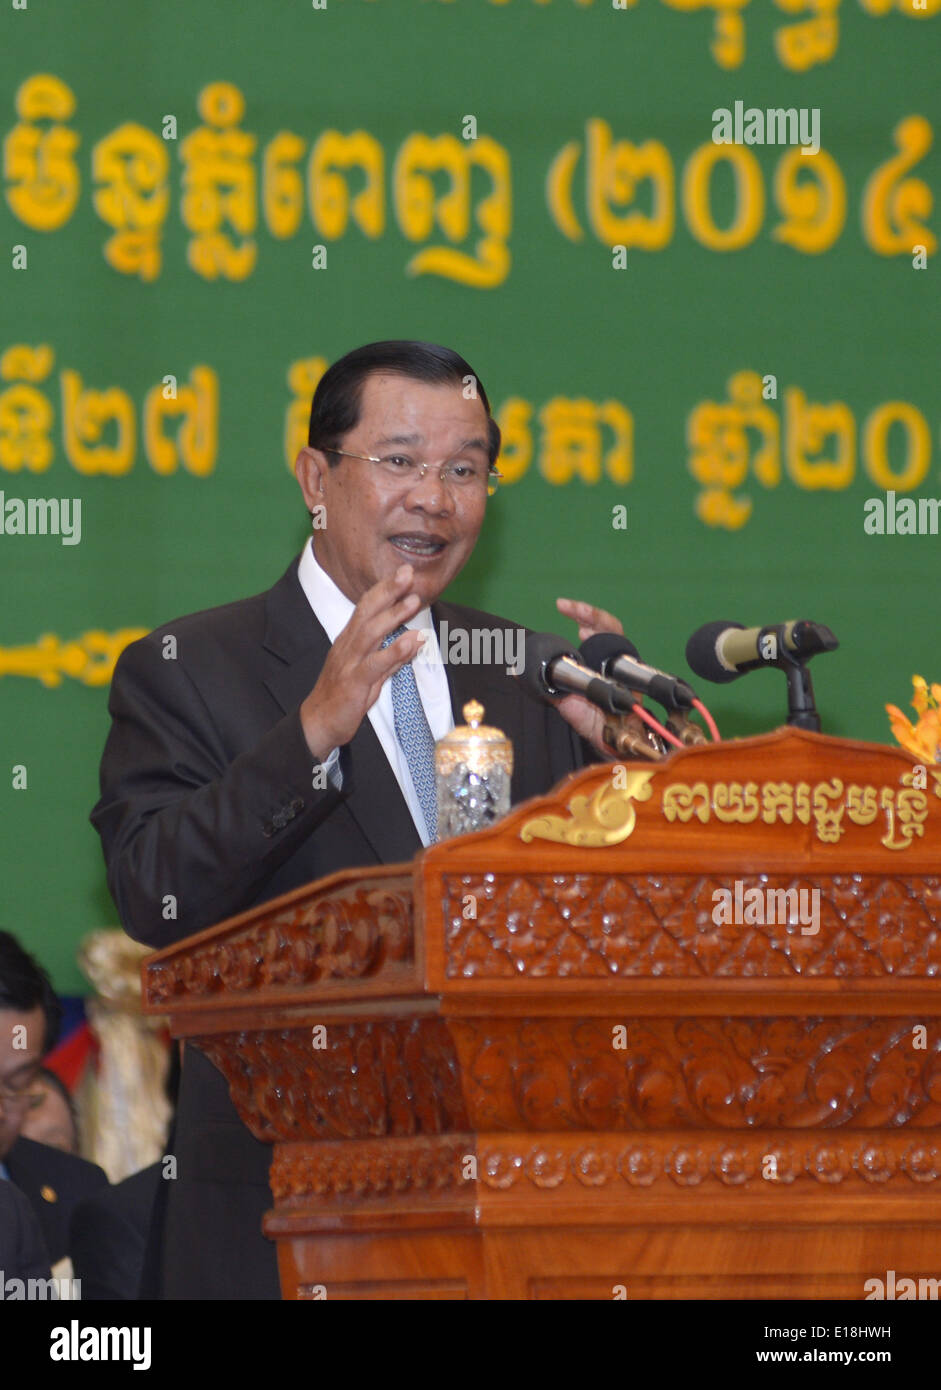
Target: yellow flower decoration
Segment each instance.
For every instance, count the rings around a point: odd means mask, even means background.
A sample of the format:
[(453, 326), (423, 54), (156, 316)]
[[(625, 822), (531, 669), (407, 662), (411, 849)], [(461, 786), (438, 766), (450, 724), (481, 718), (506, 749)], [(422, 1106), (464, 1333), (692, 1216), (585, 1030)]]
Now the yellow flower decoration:
[(914, 725), (895, 705), (887, 704), (885, 708), (889, 716), (892, 733), (898, 743), (917, 758), (920, 763), (941, 763), (941, 684), (934, 683), (930, 685), (918, 674), (912, 677), (913, 689), (912, 706), (920, 718)]

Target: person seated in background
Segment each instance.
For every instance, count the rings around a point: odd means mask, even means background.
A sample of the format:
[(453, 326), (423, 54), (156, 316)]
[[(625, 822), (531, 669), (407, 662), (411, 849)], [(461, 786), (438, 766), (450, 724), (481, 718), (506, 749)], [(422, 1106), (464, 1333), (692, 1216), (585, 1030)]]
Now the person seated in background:
[(10, 1281), (49, 1280), (51, 1276), (50, 1265), (37, 1218), (27, 1197), (12, 1182), (0, 1182), (0, 1293), (5, 1301), (16, 1296), (10, 1289)]
[(54, 1266), (69, 1255), (69, 1224), (74, 1206), (81, 1199), (109, 1182), (102, 1168), (77, 1156), (22, 1136), (21, 1129), (27, 1112), (43, 1105), (45, 1097), (36, 1085), (43, 1057), (56, 1042), (62, 1010), (46, 973), (9, 932), (0, 931), (0, 1179), (9, 1180), (28, 1197), (39, 1223), (49, 1261)]
[(79, 1154), (78, 1116), (72, 1096), (62, 1079), (49, 1068), (41, 1067), (31, 1090), (42, 1098), (26, 1110), (24, 1120), (20, 1128), (20, 1136), (60, 1149), (66, 1153)]

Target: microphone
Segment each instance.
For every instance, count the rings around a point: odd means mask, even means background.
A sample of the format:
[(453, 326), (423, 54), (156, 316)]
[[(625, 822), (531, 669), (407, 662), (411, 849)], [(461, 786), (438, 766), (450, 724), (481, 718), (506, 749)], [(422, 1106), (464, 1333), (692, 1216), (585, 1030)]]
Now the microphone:
[(517, 676), (528, 693), (541, 701), (557, 699), (568, 693), (580, 694), (609, 714), (629, 713), (636, 702), (629, 692), (615, 681), (607, 678), (581, 662), (577, 654), (566, 640), (550, 633), (530, 633), (525, 636), (523, 669)]
[(648, 695), (669, 710), (690, 709), (696, 697), (695, 693), (687, 683), (641, 661), (637, 649), (629, 640), (616, 634), (600, 633), (588, 638), (581, 646), (580, 651), (587, 665), (602, 673), (606, 677)]
[(749, 671), (765, 666), (789, 665), (805, 661), (816, 654), (837, 649), (839, 643), (832, 631), (824, 625), (804, 620), (769, 626), (747, 628), (735, 622), (719, 621), (705, 624), (690, 637), (686, 649), (686, 662), (698, 677), (722, 684), (730, 682)]

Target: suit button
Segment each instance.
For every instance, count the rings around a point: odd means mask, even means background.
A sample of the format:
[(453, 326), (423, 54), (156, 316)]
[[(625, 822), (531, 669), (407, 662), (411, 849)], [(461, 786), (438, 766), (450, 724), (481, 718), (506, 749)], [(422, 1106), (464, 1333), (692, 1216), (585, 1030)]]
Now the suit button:
[(266, 838), (271, 838), (274, 833), (275, 826), (270, 822), (265, 822), (262, 827), (263, 833)]

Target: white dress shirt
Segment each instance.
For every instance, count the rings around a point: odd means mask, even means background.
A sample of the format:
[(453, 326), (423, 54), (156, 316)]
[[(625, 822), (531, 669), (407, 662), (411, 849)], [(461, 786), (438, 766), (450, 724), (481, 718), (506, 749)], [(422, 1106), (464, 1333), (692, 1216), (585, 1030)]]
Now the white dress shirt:
[[(424, 607), (404, 625), (408, 628), (423, 628), (427, 633), (424, 644), (413, 663), (416, 685), (433, 736), (437, 741), (454, 727), (448, 683), (429, 607)], [(321, 624), (332, 644), (351, 619), (355, 606), (317, 562), (310, 538), (304, 548), (298, 567), (298, 578), (314, 614)], [(368, 712), (368, 716), (402, 792), (423, 844), (430, 843), (420, 804), (413, 785), (404, 751), (396, 735), (390, 678), (383, 683), (378, 697)], [(324, 764), (332, 778), (338, 761), (339, 750), (335, 750)]]

